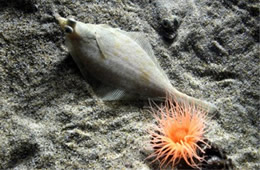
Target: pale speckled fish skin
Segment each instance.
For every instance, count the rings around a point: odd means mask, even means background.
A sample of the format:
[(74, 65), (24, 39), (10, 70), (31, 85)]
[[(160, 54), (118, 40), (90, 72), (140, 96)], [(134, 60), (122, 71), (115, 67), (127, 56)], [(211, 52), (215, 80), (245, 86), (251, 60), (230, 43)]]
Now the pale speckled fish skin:
[(68, 20), (57, 15), (56, 18), (65, 32), (67, 31), (66, 38), (66, 44), (70, 53), (84, 76), (89, 73), (97, 79), (106, 84), (116, 88), (125, 90), (127, 93), (131, 93), (137, 96), (142, 96), (142, 98), (152, 98), (165, 97), (167, 93), (173, 96), (180, 102), (196, 104), (210, 111), (215, 111), (215, 107), (211, 104), (188, 96), (180, 92), (173, 87), (166, 75), (161, 69), (154, 56), (152, 56), (150, 49), (144, 49), (144, 46), (132, 37), (130, 33), (101, 24), (102, 25), (87, 24), (70, 19)]

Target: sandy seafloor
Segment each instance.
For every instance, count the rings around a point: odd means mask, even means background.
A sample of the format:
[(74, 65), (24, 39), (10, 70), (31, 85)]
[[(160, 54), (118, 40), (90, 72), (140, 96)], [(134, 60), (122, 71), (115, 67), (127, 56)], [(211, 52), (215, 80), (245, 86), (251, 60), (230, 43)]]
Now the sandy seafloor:
[(118, 27), (126, 31), (139, 31), (144, 33), (150, 41), (156, 56), (161, 66), (177, 89), (189, 95), (214, 103), (218, 108), (218, 114), (211, 115), (210, 130), (206, 138), (216, 145), (216, 149), (222, 156), (216, 156), (211, 162), (225, 169), (260, 169), (259, 142), (259, 90), (259, 2), (255, 0), (246, 1), (240, 0), (153, 0), (89, 0), (85, 1), (75, 0), (0, 0), (0, 7), (0, 155), (0, 169), (159, 169), (158, 164), (150, 164), (144, 159), (150, 154), (148, 128), (154, 124), (155, 120), (149, 112), (147, 102), (103, 102), (92, 95), (92, 88), (80, 73), (76, 65), (69, 54), (64, 42), (64, 35), (52, 16), (52, 9), (56, 9), (63, 17), (72, 17), (83, 22), (97, 24), (107, 24), (113, 27)]

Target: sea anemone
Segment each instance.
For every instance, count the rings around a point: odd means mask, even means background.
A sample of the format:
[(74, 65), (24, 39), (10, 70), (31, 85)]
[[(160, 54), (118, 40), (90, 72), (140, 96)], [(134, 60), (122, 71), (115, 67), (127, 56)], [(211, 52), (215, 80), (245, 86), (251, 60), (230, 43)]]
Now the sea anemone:
[(151, 143), (154, 150), (154, 153), (147, 158), (156, 157), (152, 162), (157, 161), (157, 159), (160, 163), (160, 167), (165, 166), (172, 164), (172, 167), (176, 166), (182, 159), (192, 168), (199, 168), (198, 163), (204, 161), (204, 158), (198, 154), (199, 152), (204, 153), (204, 150), (198, 144), (198, 142), (202, 143), (209, 147), (204, 137), (207, 129), (206, 127), (207, 119), (207, 112), (194, 105), (188, 104), (181, 104), (176, 102), (172, 99), (168, 98), (165, 103), (165, 104), (161, 106), (157, 106), (157, 109), (151, 109), (157, 122), (157, 123), (153, 128), (151, 132)]

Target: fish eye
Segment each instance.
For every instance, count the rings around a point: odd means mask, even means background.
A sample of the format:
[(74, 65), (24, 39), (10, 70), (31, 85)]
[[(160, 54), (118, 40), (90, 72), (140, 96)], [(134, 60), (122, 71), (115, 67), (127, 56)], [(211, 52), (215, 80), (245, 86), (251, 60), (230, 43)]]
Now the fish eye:
[(68, 33), (69, 34), (73, 32), (73, 28), (67, 25), (64, 27), (65, 34), (66, 33)]
[(74, 27), (76, 24), (76, 20), (72, 18), (69, 18), (68, 21), (68, 25), (71, 25), (69, 26)]
[(163, 19), (162, 24), (163, 27), (166, 28), (170, 28), (171, 26), (171, 21), (170, 23), (169, 19)]

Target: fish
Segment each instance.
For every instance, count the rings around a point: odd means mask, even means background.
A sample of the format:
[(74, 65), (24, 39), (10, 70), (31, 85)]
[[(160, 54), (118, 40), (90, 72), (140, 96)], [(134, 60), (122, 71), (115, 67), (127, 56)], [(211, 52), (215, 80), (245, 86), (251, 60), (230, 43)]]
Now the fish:
[(65, 42), (70, 54), (84, 77), (90, 75), (105, 85), (100, 87), (104, 90), (97, 90), (103, 100), (111, 100), (146, 99), (160, 100), (168, 95), (174, 98), (177, 102), (185, 104), (192, 104), (207, 110), (209, 112), (213, 112), (217, 109), (215, 105), (211, 103), (189, 96), (177, 90), (171, 83), (168, 77), (160, 66), (149, 42), (143, 33), (139, 32), (128, 32), (118, 28), (114, 28), (105, 24), (94, 24), (84, 23), (71, 18), (66, 18), (62, 17), (58, 14), (54, 14), (55, 17), (61, 28), (65, 33), (66, 38)]

